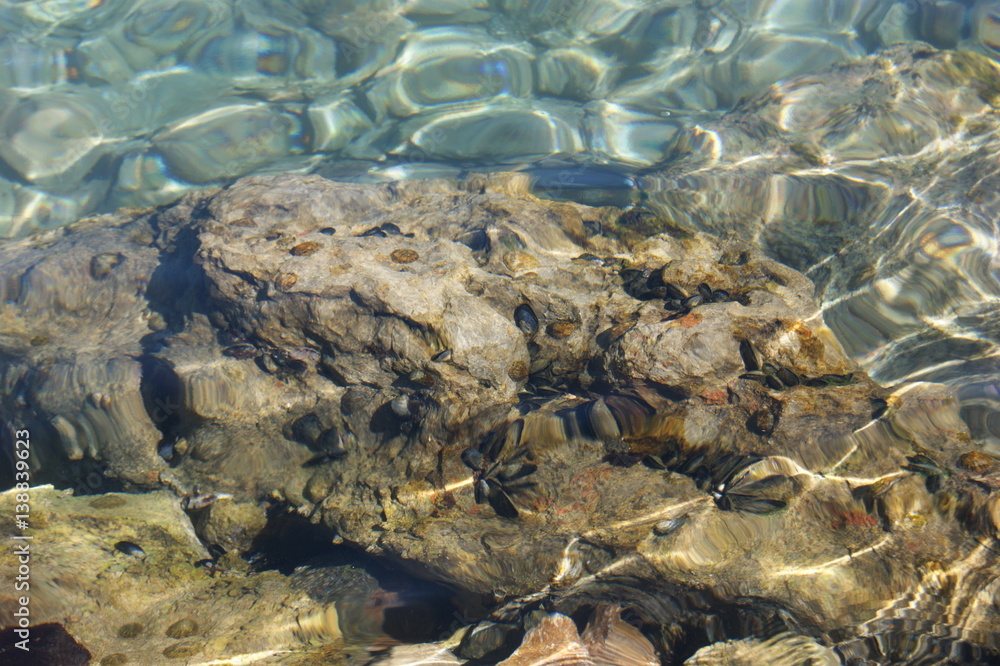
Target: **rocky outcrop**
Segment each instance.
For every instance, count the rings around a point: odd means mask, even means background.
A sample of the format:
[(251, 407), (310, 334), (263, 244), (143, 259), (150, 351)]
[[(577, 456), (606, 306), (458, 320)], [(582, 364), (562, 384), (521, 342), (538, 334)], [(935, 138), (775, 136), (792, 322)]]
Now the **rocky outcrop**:
[[(3, 355), (4, 421), (32, 429), (37, 477), (72, 483), (95, 465), (130, 491), (170, 489), (191, 507), (229, 495), (200, 525), (201, 535), (224, 548), (245, 549), (261, 520), (255, 502), (275, 503), (336, 531), (338, 538), (465, 592), (502, 602), (490, 622), (518, 633), (539, 604), (568, 615), (608, 601), (626, 607), (636, 627), (660, 627), (655, 644), (661, 655), (679, 659), (718, 637), (742, 639), (769, 627), (811, 637), (848, 655), (877, 658), (885, 635), (909, 635), (914, 611), (934, 644), (899, 647), (995, 653), (998, 616), (975, 596), (998, 585), (992, 541), (1000, 524), (997, 466), (969, 437), (953, 390), (927, 382), (882, 389), (855, 367), (824, 323), (808, 279), (736, 240), (689, 232), (641, 212), (538, 200), (518, 174), (375, 186), (338, 183), (315, 177), (254, 177), (162, 210), (98, 219), (12, 243), (4, 254)], [(456, 652), (468, 659), (511, 642), (482, 630), (470, 633)], [(958, 615), (943, 608), (942, 589), (967, 602)]]

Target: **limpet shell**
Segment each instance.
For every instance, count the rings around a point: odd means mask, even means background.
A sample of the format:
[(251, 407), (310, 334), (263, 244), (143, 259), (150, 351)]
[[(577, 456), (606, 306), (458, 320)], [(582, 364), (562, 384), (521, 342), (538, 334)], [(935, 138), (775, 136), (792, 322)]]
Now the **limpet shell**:
[(121, 626), (117, 633), (120, 638), (134, 638), (138, 636), (143, 632), (144, 627), (141, 623), (133, 622)]
[(984, 472), (996, 467), (996, 460), (988, 455), (978, 451), (971, 451), (964, 454), (960, 457), (958, 462), (961, 467), (967, 470), (975, 472)]
[(322, 247), (321, 243), (314, 241), (305, 241), (294, 246), (290, 249), (290, 253), (294, 256), (307, 256), (313, 254)]
[(579, 328), (579, 324), (567, 321), (551, 322), (546, 328), (546, 333), (551, 337), (555, 339), (563, 339), (568, 337), (574, 333)]
[(526, 364), (522, 361), (515, 361), (508, 371), (508, 376), (515, 381), (520, 381), (524, 379), (528, 376), (528, 369)]
[(203, 643), (186, 641), (174, 644), (168, 647), (163, 650), (163, 655), (170, 659), (180, 658), (184, 658), (192, 656), (202, 650), (204, 646)]
[(114, 269), (125, 261), (125, 256), (120, 253), (115, 253), (105, 252), (93, 256), (90, 263), (90, 272), (92, 277), (96, 280), (102, 280), (108, 277)]
[(168, 627), (165, 632), (168, 637), (175, 638), (185, 638), (194, 635), (198, 632), (198, 626), (196, 622), (188, 617), (177, 621)]
[(419, 254), (414, 250), (406, 248), (402, 248), (391, 251), (390, 256), (391, 260), (396, 263), (406, 264), (411, 263), (419, 259)]
[(276, 286), (283, 290), (289, 289), (297, 283), (298, 279), (298, 275), (295, 273), (286, 273), (279, 275), (275, 281)]
[(122, 507), (127, 503), (126, 500), (121, 497), (113, 495), (106, 495), (90, 501), (88, 505), (93, 508), (100, 509), (112, 509)]

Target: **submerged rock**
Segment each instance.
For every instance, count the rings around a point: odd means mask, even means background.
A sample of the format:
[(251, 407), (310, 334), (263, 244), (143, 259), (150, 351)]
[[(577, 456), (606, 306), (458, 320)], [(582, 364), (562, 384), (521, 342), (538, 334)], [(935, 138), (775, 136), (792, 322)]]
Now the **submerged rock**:
[[(30, 545), (32, 555), (30, 581), (32, 634), (40, 637), (39, 654), (75, 639), (87, 649), (62, 647), (46, 663), (90, 663), (75, 653), (88, 651), (96, 663), (163, 663), (163, 655), (198, 654), (207, 661), (214, 657), (264, 656), (308, 651), (298, 632), (309, 616), (322, 612), (323, 606), (296, 592), (285, 578), (275, 571), (244, 576), (229, 572), (222, 576), (197, 564), (208, 556), (176, 497), (169, 492), (74, 497), (47, 485), (30, 489)], [(9, 526), (14, 524), (16, 491), (0, 493), (0, 514)], [(12, 549), (6, 549), (0, 561), (0, 572), (14, 580), (19, 560)], [(127, 538), (145, 551), (144, 559), (132, 558), (116, 550), (115, 544)], [(57, 643), (46, 637), (45, 627), (56, 627), (66, 638)], [(14, 609), (15, 600), (5, 591), (0, 604)], [(116, 656), (125, 653), (127, 662)]]
[(773, 258), (804, 272), (816, 285), (825, 320), (851, 355), (878, 381), (888, 383), (917, 379), (947, 383), (960, 388), (964, 414), (976, 437), (988, 441), (994, 454), (1000, 453), (1000, 404), (997, 400), (997, 306), (1000, 289), (996, 268), (995, 220), (1000, 188), (1000, 127), (996, 111), (1000, 101), (1000, 65), (994, 60), (969, 51), (938, 51), (923, 43), (899, 45), (830, 70), (785, 79), (741, 102), (721, 118), (680, 132), (666, 149), (666, 167), (640, 179), (645, 205), (662, 217), (689, 228), (747, 238)]
[[(207, 492), (229, 497), (202, 531), (229, 548), (246, 548), (256, 528), (237, 529), (222, 509), (271, 502), (335, 530), (339, 539), (405, 564), (413, 572), (499, 604), (489, 622), (504, 629), (481, 646), (483, 654), (508, 645), (544, 611), (575, 617), (611, 601), (628, 613), (576, 638), (584, 659), (621, 654), (620, 636), (674, 657), (711, 642), (794, 633), (855, 657), (874, 658), (891, 643), (902, 660), (928, 651), (996, 655), (999, 617), (993, 605), (971, 603), (980, 590), (998, 586), (994, 541), (1000, 522), (997, 467), (978, 463), (954, 390), (927, 382), (882, 389), (856, 368), (822, 320), (810, 280), (742, 243), (684, 231), (640, 212), (543, 201), (528, 195), (526, 176), (498, 176), (373, 186), (337, 183), (317, 177), (255, 177), (137, 218), (100, 220), (12, 243), (2, 259), (20, 292), (0, 306), (11, 325), (0, 342), (11, 362), (3, 369), (3, 420), (33, 429), (35, 475), (74, 481), (83, 463), (106, 465), (107, 476), (134, 489), (167, 487), (197, 507)], [(92, 255), (118, 248), (129, 238), (145, 243), (97, 282), (31, 281), (39, 267), (90, 269)], [(299, 633), (328, 641), (338, 621), (323, 609)], [(950, 599), (965, 600), (963, 615), (947, 610)], [(911, 642), (915, 627), (938, 638)], [(120, 366), (123, 379), (112, 382), (106, 369)]]

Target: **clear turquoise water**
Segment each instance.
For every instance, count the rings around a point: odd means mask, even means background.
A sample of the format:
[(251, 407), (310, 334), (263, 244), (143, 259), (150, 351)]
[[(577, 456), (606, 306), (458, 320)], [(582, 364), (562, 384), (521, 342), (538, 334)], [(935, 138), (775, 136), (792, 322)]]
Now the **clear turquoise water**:
[(1000, 42), (998, 3), (863, 0), (392, 0), (319, 2), (315, 0), (43, 0), (27, 2), (0, 1), (0, 236), (20, 236), (34, 229), (59, 226), (95, 210), (163, 204), (194, 188), (230, 182), (235, 177), (259, 171), (325, 171), (343, 178), (376, 180), (459, 174), (465, 168), (517, 167), (529, 164), (600, 164), (626, 175), (664, 163), (664, 147), (680, 129), (719, 115), (738, 100), (782, 79), (850, 60), (896, 41), (917, 39), (990, 53)]

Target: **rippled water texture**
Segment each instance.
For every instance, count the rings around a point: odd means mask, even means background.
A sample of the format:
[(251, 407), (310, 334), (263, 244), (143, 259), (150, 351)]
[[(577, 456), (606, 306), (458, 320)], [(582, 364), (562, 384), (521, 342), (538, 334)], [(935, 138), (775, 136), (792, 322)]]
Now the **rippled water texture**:
[[(665, 146), (679, 131), (714, 118), (741, 99), (783, 79), (847, 61), (899, 40), (924, 39), (939, 47), (961, 47), (992, 55), (1000, 45), (1000, 3), (762, 0), (710, 1), (652, 0), (378, 0), (374, 2), (297, 0), (151, 0), (43, 0), (35, 2), (0, 1), (0, 160), (0, 235), (19, 236), (36, 229), (64, 224), (97, 209), (164, 204), (192, 188), (225, 182), (253, 171), (311, 170), (323, 166), (343, 177), (386, 179), (458, 173), (461, 168), (554, 161), (610, 164), (627, 171), (670, 163)], [(844, 158), (887, 149), (876, 137)], [(879, 127), (872, 132), (905, 140), (906, 128)]]

